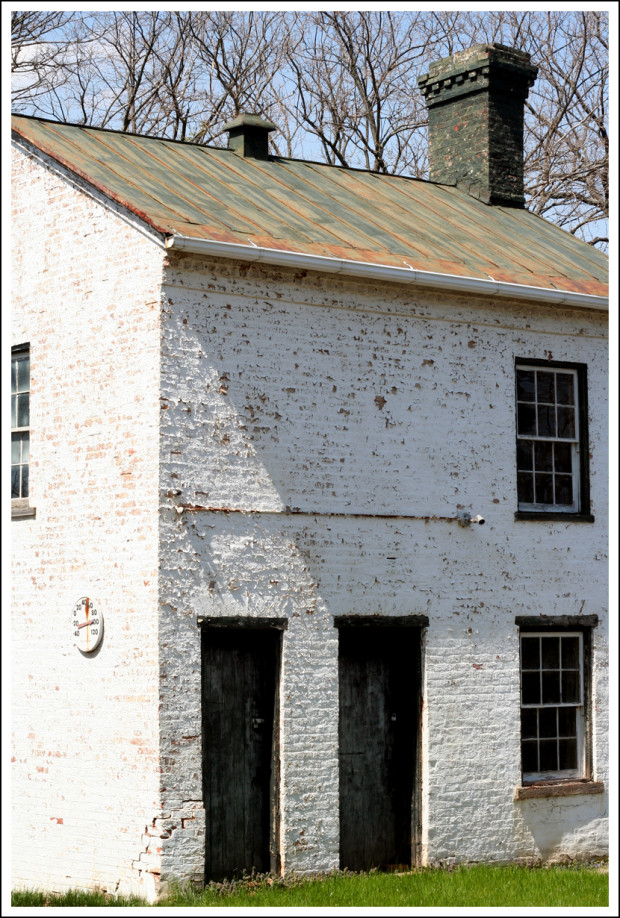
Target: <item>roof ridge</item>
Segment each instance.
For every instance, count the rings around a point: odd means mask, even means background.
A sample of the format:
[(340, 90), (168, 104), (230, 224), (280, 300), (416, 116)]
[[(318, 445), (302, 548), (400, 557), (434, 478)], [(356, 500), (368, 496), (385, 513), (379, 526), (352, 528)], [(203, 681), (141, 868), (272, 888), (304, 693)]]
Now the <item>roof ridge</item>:
[[(161, 142), (169, 144), (174, 144), (227, 153), (237, 156), (235, 152), (226, 147), (221, 147), (213, 145), (178, 139), (94, 125), (63, 121), (15, 112), (11, 112), (11, 117), (47, 124), (120, 135)], [(383, 173), (363, 167), (346, 165), (296, 157), (287, 157), (279, 155), (270, 154), (265, 162), (295, 162), (315, 166), (356, 172), (395, 179), (405, 179), (416, 182), (444, 187), (457, 187), (452, 184), (435, 182), (427, 178), (400, 173)]]

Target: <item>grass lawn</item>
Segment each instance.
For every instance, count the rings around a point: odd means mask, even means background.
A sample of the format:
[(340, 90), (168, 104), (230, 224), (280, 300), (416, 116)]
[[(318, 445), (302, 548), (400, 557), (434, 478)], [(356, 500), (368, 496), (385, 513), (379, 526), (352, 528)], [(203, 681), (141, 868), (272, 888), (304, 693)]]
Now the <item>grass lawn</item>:
[[(157, 907), (203, 906), (258, 907), (477, 907), (606, 907), (609, 901), (608, 875), (604, 864), (537, 867), (479, 865), (449, 869), (424, 869), (404, 874), (371, 872), (367, 874), (336, 873), (310, 879), (257, 877), (221, 884), (211, 884), (201, 892), (179, 892), (168, 896), (157, 903)], [(12, 906), (137, 906), (146, 904), (137, 899), (117, 898), (100, 893), (72, 892), (60, 895), (23, 891), (12, 894)]]

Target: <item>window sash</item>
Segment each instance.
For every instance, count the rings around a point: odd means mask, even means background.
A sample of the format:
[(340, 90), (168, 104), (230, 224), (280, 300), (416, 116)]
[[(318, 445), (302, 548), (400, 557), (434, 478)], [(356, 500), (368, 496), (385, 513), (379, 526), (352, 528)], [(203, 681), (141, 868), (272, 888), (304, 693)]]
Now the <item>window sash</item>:
[[(27, 499), (29, 495), (29, 486), (30, 406), (30, 354), (29, 347), (20, 346), (12, 351), (11, 376), (11, 431), (12, 435), (11, 490), (11, 500), (18, 500)], [(19, 456), (13, 457), (13, 447), (18, 444)]]
[[(535, 735), (523, 735), (523, 713), (521, 717), (521, 747), (523, 780), (531, 781), (559, 778), (581, 778), (585, 772), (585, 714), (584, 649), (583, 633), (572, 631), (527, 631), (520, 634), (520, 708), (522, 712), (530, 712), (535, 715)], [(560, 684), (562, 672), (574, 672), (579, 672), (579, 695), (577, 701), (565, 702), (561, 700), (549, 702), (543, 702), (542, 678), (544, 672), (560, 674)], [(535, 703), (523, 703), (523, 674), (539, 673), (541, 684), (540, 702)], [(544, 665), (542, 639), (558, 639), (558, 660), (555, 666)], [(578, 645), (577, 665), (563, 666), (563, 648), (562, 639), (577, 639)], [(538, 664), (528, 668), (524, 667), (525, 659), (523, 640), (538, 639)], [(575, 710), (575, 724), (574, 733), (562, 732), (560, 711)], [(560, 768), (562, 755), (568, 755), (566, 744), (575, 742), (576, 768)], [(540, 769), (541, 759), (552, 743), (555, 747), (554, 754), (558, 769)], [(543, 731), (549, 729), (549, 717), (545, 718), (547, 725), (541, 728), (541, 712), (555, 712), (555, 732), (551, 735)], [(525, 770), (526, 759), (535, 751), (536, 768)], [(565, 743), (565, 752), (561, 750), (561, 743)], [(546, 745), (545, 749), (541, 748), (541, 743)], [(533, 720), (530, 714), (530, 727)]]
[[(566, 444), (570, 446), (570, 471), (558, 471), (554, 459), (550, 470), (536, 470), (534, 458), (530, 469), (517, 468), (518, 482), (518, 491), (521, 486), (530, 487), (533, 501), (518, 500), (518, 510), (523, 511), (534, 511), (572, 513), (579, 512), (581, 475), (579, 413), (579, 383), (577, 370), (564, 367), (549, 367), (525, 363), (516, 363), (515, 384), (517, 427), (517, 442), (525, 442), (557, 444)], [(574, 420), (574, 436), (562, 437), (555, 435), (539, 435), (538, 430), (538, 406), (556, 408), (565, 406), (572, 408)], [(554, 375), (554, 401), (538, 401), (539, 392), (538, 375), (534, 375), (535, 383), (534, 400), (519, 399), (518, 376), (519, 372), (530, 372), (534, 374)], [(536, 433), (519, 433), (519, 405), (532, 406), (536, 420)], [(572, 402), (558, 402), (557, 397), (557, 375), (572, 376)], [(558, 489), (563, 482), (557, 480), (557, 476), (571, 477), (572, 501), (568, 503), (558, 502)], [(536, 487), (551, 487), (553, 501), (536, 501)], [(543, 484), (542, 478), (547, 479)]]

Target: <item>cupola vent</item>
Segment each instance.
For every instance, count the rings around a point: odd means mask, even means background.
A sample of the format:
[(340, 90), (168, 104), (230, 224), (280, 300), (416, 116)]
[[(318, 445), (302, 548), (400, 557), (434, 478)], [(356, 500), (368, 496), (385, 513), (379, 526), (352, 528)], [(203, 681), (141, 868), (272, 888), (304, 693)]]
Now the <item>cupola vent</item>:
[(270, 121), (262, 119), (260, 116), (243, 113), (233, 120), (224, 125), (224, 130), (228, 131), (229, 135), (228, 147), (239, 155), (247, 158), (268, 159), (268, 136), (271, 131), (277, 130), (276, 126)]

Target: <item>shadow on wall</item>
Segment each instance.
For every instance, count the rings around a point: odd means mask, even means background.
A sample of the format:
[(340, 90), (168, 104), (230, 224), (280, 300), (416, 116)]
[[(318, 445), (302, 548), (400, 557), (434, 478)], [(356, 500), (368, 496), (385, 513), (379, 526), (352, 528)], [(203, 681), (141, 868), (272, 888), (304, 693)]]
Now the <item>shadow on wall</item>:
[[(464, 360), (467, 344), (459, 330), (430, 327), (423, 319), (308, 307), (244, 301), (227, 310), (225, 298), (211, 293), (207, 302), (175, 302), (164, 369), (168, 399), (163, 419), (163, 433), (170, 450), (170, 470), (178, 472), (186, 503), (279, 511), (290, 505), (310, 511), (354, 512), (435, 515), (451, 511), (472, 492), (489, 493), (496, 464), (488, 447), (498, 419), (489, 413), (489, 401), (499, 399), (495, 373), (487, 383), (480, 380), (480, 361)], [(472, 435), (473, 417), (486, 418), (487, 429)]]
[[(526, 565), (517, 565), (516, 555), (493, 536), (493, 523), (481, 530), (433, 522), (436, 517), (453, 519), (459, 505), (483, 511), (494, 502), (499, 510), (514, 475), (511, 439), (496, 433), (512, 426), (512, 350), (500, 335), (468, 341), (462, 329), (416, 316), (317, 308), (292, 301), (283, 303), (246, 295), (265, 286), (260, 278), (234, 295), (213, 290), (197, 295), (201, 279), (192, 260), (182, 263), (192, 283), (191, 289), (174, 288), (163, 351), (162, 461), (167, 476), (161, 497), (172, 513), (162, 535), (168, 567), (164, 594), (172, 607), (207, 614), (290, 616), (298, 610), (393, 614), (412, 609), (412, 584), (416, 584), (415, 613), (427, 613), (440, 583), (450, 607), (469, 616), (491, 602), (496, 583), (507, 589), (537, 575), (549, 578), (545, 555), (539, 547)], [(463, 358), (475, 342), (481, 351), (476, 361)], [(485, 359), (495, 359), (495, 372), (482, 372)]]

